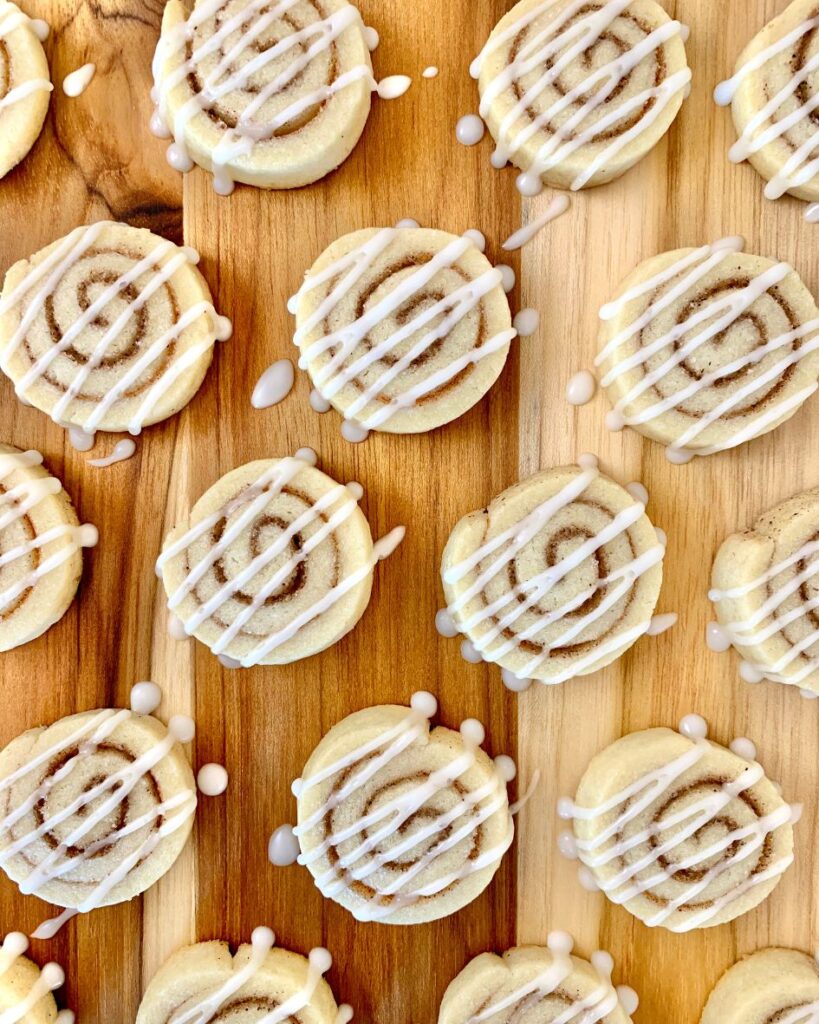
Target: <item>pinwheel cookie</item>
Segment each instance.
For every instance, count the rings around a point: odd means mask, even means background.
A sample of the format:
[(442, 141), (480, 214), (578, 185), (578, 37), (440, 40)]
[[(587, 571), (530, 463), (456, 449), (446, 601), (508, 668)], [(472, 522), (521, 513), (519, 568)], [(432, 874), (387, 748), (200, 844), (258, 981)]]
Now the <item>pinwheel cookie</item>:
[(28, 937), (22, 933), (13, 932), (6, 935), (0, 948), (0, 1020), (5, 1024), (74, 1024), (74, 1015), (69, 1011), (58, 1011), (53, 992), (63, 985), (65, 978), (63, 969), (54, 962), (45, 965), (42, 970), (24, 955), (28, 949)]
[(814, 1024), (819, 1018), (819, 970), (816, 959), (796, 950), (777, 948), (769, 948), (755, 952), (730, 968), (715, 987), (704, 1009), (700, 1024)]
[(9, 0), (0, 0), (0, 179), (21, 161), (30, 150), (40, 133), (49, 105), (49, 95), (52, 89), (48, 64), (41, 42), (47, 32), (45, 23), (30, 19), (17, 5)]

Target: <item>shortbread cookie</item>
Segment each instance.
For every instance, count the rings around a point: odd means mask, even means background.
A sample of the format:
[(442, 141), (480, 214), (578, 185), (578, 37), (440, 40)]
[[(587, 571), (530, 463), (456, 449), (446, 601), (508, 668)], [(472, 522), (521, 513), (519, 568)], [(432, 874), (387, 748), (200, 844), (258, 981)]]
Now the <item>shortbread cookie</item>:
[(622, 284), (619, 297), (601, 309), (600, 352), (596, 361), (604, 373), (601, 381), (615, 407), (607, 422), (613, 430), (629, 425), (641, 433), (668, 446), (668, 458), (676, 462), (729, 449), (768, 432), (792, 416), (817, 387), (819, 369), (819, 311), (810, 292), (790, 265), (742, 252), (743, 239), (727, 237), (711, 245), (663, 253), (639, 265)]
[(621, 904), (649, 926), (662, 926), (675, 932), (715, 926), (734, 919), (758, 905), (769, 895), (793, 860), (793, 825), (801, 810), (786, 803), (759, 763), (744, 756), (756, 754), (748, 740), (733, 745), (739, 754), (707, 739), (707, 724), (698, 716), (690, 716), (681, 723), (681, 732), (659, 727), (626, 735), (594, 757), (581, 780), (574, 800), (560, 800), (559, 815), (573, 822), (574, 843), (570, 833), (561, 837), (561, 849), (574, 852), (582, 862), (588, 886), (598, 885), (613, 903)]
[(501, 956), (491, 953), (483, 953), (473, 959), (449, 985), (441, 1005), (437, 1024), (517, 1024), (524, 1021), (534, 1024), (582, 1024), (629, 1024), (638, 1002), (635, 993), (627, 987), (614, 987), (611, 978), (614, 963), (609, 953), (601, 951), (592, 954), (591, 962), (572, 955), (573, 939), (566, 933), (554, 932), (549, 935), (546, 947), (524, 946), (508, 950)]
[(714, 989), (704, 1009), (700, 1024), (815, 1024), (819, 1019), (819, 970), (816, 959), (796, 950), (777, 948), (767, 948), (754, 953), (737, 963), (726, 972)]
[(273, 948), (274, 936), (269, 928), (259, 927), (253, 932), (251, 944), (241, 945), (234, 955), (226, 941), (207, 941), (183, 948), (169, 958), (148, 985), (137, 1015), (136, 1024), (208, 1024), (212, 1021), (227, 1024), (297, 1021), (301, 1024), (347, 1024), (353, 1013), (346, 1005), (338, 1006), (329, 986), (322, 976), (331, 967), (332, 959), (327, 949), (315, 948), (307, 958), (283, 949)]
[(43, 456), (35, 451), (23, 452), (9, 445), (0, 444), (0, 651), (8, 650), (38, 637), (62, 617), (74, 598), (83, 568), (82, 549), (95, 545), (98, 538), (97, 529), (90, 524), (80, 524), (70, 499), (59, 480), (51, 476), (42, 464)]
[(311, 451), (291, 458), (260, 460), (231, 471), (206, 492), (194, 506), (189, 519), (177, 525), (166, 538), (157, 566), (167, 592), (169, 610), (183, 622), (185, 631), (207, 645), (215, 653), (237, 661), (243, 666), (288, 663), (315, 654), (336, 642), (355, 626), (369, 603), (375, 564), (392, 552), (404, 535), (400, 527), (373, 545), (369, 524), (357, 504), (358, 494), (314, 468), (315, 455)]
[(0, 301), (0, 368), (13, 380), (18, 397), (46, 412), (61, 425), (78, 427), (92, 435), (96, 430), (138, 432), (145, 426), (167, 418), (184, 406), (196, 394), (212, 358), (214, 340), (230, 335), (230, 322), (216, 314), (207, 284), (195, 265), (199, 255), (142, 229), (105, 221), (78, 229), (32, 256), (15, 264), (7, 272)]
[(291, 304), (295, 308), (297, 328), (294, 340), (301, 352), (300, 366), (307, 369), (318, 393), (336, 408), (356, 430), (413, 433), (430, 430), (455, 419), (477, 403), (499, 377), (515, 334), (500, 269), (493, 268), (468, 234), (460, 237), (436, 230), (409, 228), (384, 228), (358, 231), (338, 239), (316, 261)]
[(43, 25), (31, 19), (15, 4), (6, 0), (0, 0), (0, 179), (26, 156), (38, 138), (47, 113), (52, 85), (47, 61), (38, 32)]
[(164, 8), (161, 36), (154, 61), (154, 96), (158, 108), (151, 127), (157, 134), (174, 137), (167, 156), (171, 165), (184, 172), (195, 163), (213, 172), (216, 191), (227, 195), (236, 181), (267, 188), (293, 188), (321, 179), (345, 160), (360, 138), (369, 114), (374, 81), (364, 27), (358, 9), (344, 0), (285, 0), (274, 5), (253, 0), (172, 0)]
[(48, 937), (63, 921), (101, 906), (123, 902), (141, 893), (168, 871), (183, 847), (191, 829), (197, 801), (194, 778), (181, 744), (193, 738), (193, 723), (185, 717), (174, 717), (167, 728), (155, 719), (125, 710), (108, 709), (79, 713), (21, 734), (0, 753), (0, 866), (24, 894), (32, 893), (67, 910), (44, 928), (39, 937)]
[(464, 721), (459, 732), (429, 723), (438, 706), (432, 694), (415, 693), (410, 708), (392, 705), (371, 707), (343, 719), (321, 740), (292, 789), (298, 800), (298, 826), (295, 831), (302, 852), (298, 862), (307, 865), (323, 895), (346, 907), (356, 919), (394, 924), (413, 924), (445, 917), (473, 901), (490, 883), (515, 835), (506, 789), (515, 767), (506, 756), (494, 763), (480, 746), (484, 739), (484, 728), (475, 720)]
[(66, 1011), (58, 1015), (57, 1006), (52, 992), (64, 984), (64, 972), (58, 964), (52, 962), (45, 965), (42, 970), (24, 955), (28, 949), (28, 938), (23, 933), (13, 932), (6, 935), (0, 948), (0, 1020), (5, 1024), (73, 1024), (73, 1015)]
[(468, 514), (455, 527), (444, 550), (441, 573), (452, 626), (468, 638), (478, 656), (504, 667), (507, 682), (535, 679), (545, 683), (557, 683), (596, 671), (615, 660), (649, 629), (661, 586), (664, 548), (640, 501), (592, 465), (546, 469), (504, 491), (484, 509)]
[(480, 83), (480, 112), (497, 144), (492, 163), (500, 168), (510, 161), (523, 171), (517, 185), (524, 194), (535, 195), (545, 184), (575, 190), (612, 181), (645, 156), (666, 133), (679, 111), (691, 79), (683, 41), (688, 30), (670, 18), (656, 0), (592, 0), (581, 5), (573, 0), (522, 0), (500, 20), (471, 70)]
[(713, 566), (710, 599), (714, 602), (719, 623), (718, 638), (733, 645), (745, 660), (742, 673), (748, 678), (763, 678), (800, 687), (819, 694), (819, 488), (795, 496), (759, 517), (751, 527), (727, 538), (719, 549)]
[(747, 159), (766, 180), (765, 194), (768, 199), (777, 199), (787, 192), (804, 200), (819, 200), (819, 141), (815, 111), (819, 105), (819, 10), (815, 0), (794, 0), (785, 10), (764, 27), (739, 56), (734, 77), (717, 86), (714, 98), (722, 105), (732, 104), (733, 119), (739, 138), (730, 151), (730, 159), (736, 163)]

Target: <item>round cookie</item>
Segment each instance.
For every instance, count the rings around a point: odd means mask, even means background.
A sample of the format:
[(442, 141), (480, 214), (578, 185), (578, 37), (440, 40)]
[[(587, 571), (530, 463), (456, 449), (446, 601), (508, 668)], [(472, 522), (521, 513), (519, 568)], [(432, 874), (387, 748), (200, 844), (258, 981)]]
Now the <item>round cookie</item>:
[(38, 138), (47, 113), (52, 87), (48, 64), (38, 32), (45, 24), (33, 21), (15, 4), (7, 0), (0, 0), (0, 180), (26, 156)]
[(682, 104), (691, 80), (683, 41), (688, 31), (671, 19), (655, 0), (634, 0), (627, 4), (597, 0), (580, 5), (571, 0), (521, 0), (500, 20), (472, 68), (481, 96), (480, 111), (496, 143), (492, 163), (500, 168), (510, 161), (522, 171), (517, 187), (526, 195), (535, 195), (545, 184), (574, 190), (602, 184), (617, 178), (643, 158), (667, 132)]
[(80, 525), (71, 501), (58, 480), (51, 476), (42, 464), (42, 455), (35, 451), (23, 452), (9, 445), (0, 444), (0, 651), (6, 651), (35, 639), (61, 618), (74, 599), (83, 567), (82, 548), (95, 545), (98, 537), (96, 528), (90, 524)]
[(815, 959), (801, 952), (792, 949), (768, 948), (753, 953), (729, 968), (713, 990), (704, 1009), (700, 1024), (812, 1024), (819, 1019), (819, 970)]
[(158, 108), (151, 126), (157, 135), (175, 138), (167, 154), (171, 165), (184, 172), (195, 163), (213, 173), (215, 190), (228, 195), (236, 181), (265, 188), (290, 188), (305, 185), (322, 178), (347, 159), (361, 136), (369, 114), (374, 81), (364, 26), (357, 8), (345, 0), (294, 0), (276, 5), (262, 5), (256, 0), (171, 0), (164, 8), (161, 35), (154, 60), (154, 96)]
[(441, 572), (452, 629), (466, 635), (478, 657), (503, 666), (505, 682), (513, 688), (529, 679), (553, 684), (596, 671), (615, 660), (648, 630), (661, 587), (664, 546), (640, 503), (627, 491), (587, 462), (585, 468), (570, 466), (542, 471), (501, 493), (484, 509), (468, 514), (454, 527), (443, 554)]
[(665, 252), (640, 264), (621, 285), (619, 297), (601, 309), (600, 352), (595, 360), (603, 374), (601, 381), (614, 407), (606, 421), (612, 430), (628, 426), (668, 446), (667, 456), (675, 463), (729, 449), (768, 432), (792, 416), (817, 387), (819, 372), (819, 309), (804, 283), (790, 265), (743, 252), (742, 238), (725, 238), (711, 245)]
[(104, 221), (78, 229), (8, 269), (0, 299), (0, 367), (13, 381), (17, 395), (48, 414), (60, 425), (78, 427), (92, 435), (96, 430), (140, 432), (143, 427), (169, 417), (183, 407), (197, 391), (212, 360), (214, 340), (230, 335), (230, 322), (216, 314), (206, 282), (195, 265), (199, 255), (140, 228)]
[(729, 536), (720, 547), (713, 565), (710, 598), (714, 603), (718, 621), (718, 647), (733, 645), (744, 659), (743, 676), (752, 679), (765, 678), (819, 694), (819, 505), (818, 488), (797, 495), (759, 517), (750, 528)]
[(298, 800), (298, 825), (295, 831), (301, 850), (299, 863), (307, 865), (323, 895), (348, 909), (356, 919), (400, 925), (414, 924), (443, 918), (472, 902), (490, 884), (515, 833), (505, 786), (515, 770), (507, 757), (493, 762), (480, 747), (485, 735), (481, 724), (471, 719), (463, 723), (459, 732), (429, 723), (438, 705), (430, 694), (417, 693), (409, 708), (391, 705), (367, 708), (344, 719), (324, 735), (292, 789)]
[[(298, 322), (294, 340), (300, 350), (299, 366), (307, 369), (318, 394), (337, 409), (355, 431), (378, 430), (395, 433), (415, 433), (434, 429), (462, 415), (482, 398), (501, 374), (514, 332), (501, 271), (490, 264), (469, 235), (457, 236), (437, 230), (414, 228), (361, 229), (337, 240), (316, 260), (291, 304)], [(351, 440), (361, 439), (342, 431)]]
[(52, 992), (63, 985), (65, 976), (62, 969), (57, 963), (47, 963), (42, 970), (24, 955), (29, 945), (27, 936), (17, 931), (6, 935), (0, 948), (0, 1019), (6, 1024), (17, 1022), (24, 1024), (73, 1024), (74, 1018), (68, 1010), (58, 1014), (57, 1006)]
[(732, 921), (761, 903), (773, 890), (793, 860), (793, 825), (801, 810), (786, 803), (758, 763), (707, 739), (707, 728), (700, 716), (690, 716), (681, 723), (682, 733), (659, 727), (626, 735), (598, 754), (590, 763), (579, 784), (575, 800), (561, 799), (558, 810), (561, 817), (572, 821), (573, 831), (561, 837), (561, 849), (580, 858), (587, 887), (599, 887), (612, 902), (624, 907), (649, 926), (661, 926), (678, 933)]

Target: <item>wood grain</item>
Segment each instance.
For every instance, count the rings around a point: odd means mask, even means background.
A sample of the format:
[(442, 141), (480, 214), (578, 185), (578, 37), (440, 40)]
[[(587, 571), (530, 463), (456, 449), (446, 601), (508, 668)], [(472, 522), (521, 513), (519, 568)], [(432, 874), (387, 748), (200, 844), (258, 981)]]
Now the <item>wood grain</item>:
[[(308, 189), (271, 194), (240, 187), (230, 199), (217, 198), (206, 175), (196, 170), (182, 183), (147, 130), (151, 56), (158, 31), (162, 0), (23, 0), (28, 13), (49, 18), (54, 30), (48, 48), (55, 81), (90, 58), (98, 75), (79, 100), (55, 91), (45, 132), (26, 161), (0, 184), (0, 270), (81, 222), (110, 217), (148, 226), (197, 247), (220, 309), (234, 320), (234, 337), (220, 349), (201, 392), (181, 415), (144, 433), (136, 458), (105, 471), (92, 469), (45, 416), (16, 402), (9, 382), (0, 380), (0, 440), (40, 450), (102, 536), (72, 610), (46, 636), (0, 660), (5, 712), (0, 719), (0, 745), (24, 729), (85, 708), (124, 703), (133, 681), (154, 677), (166, 693), (162, 713), (195, 713), (194, 764), (221, 760), (232, 774), (226, 797), (201, 801), (194, 838), (173, 870), (140, 900), (75, 920), (52, 942), (33, 945), (37, 959), (57, 958), (68, 970), (67, 1001), (83, 1024), (130, 1024), (143, 987), (163, 959), (182, 942), (217, 937), (242, 942), (256, 924), (270, 923), (283, 944), (302, 951), (322, 942), (336, 955), (331, 984), (371, 1024), (429, 1024), (449, 980), (476, 953), (522, 941), (542, 942), (551, 927), (572, 930), (585, 953), (600, 945), (613, 951), (619, 974), (643, 996), (637, 1024), (692, 1024), (712, 983), (738, 954), (773, 941), (814, 948), (819, 906), (811, 888), (817, 827), (817, 709), (783, 687), (741, 684), (734, 655), (713, 655), (703, 645), (709, 563), (722, 537), (781, 499), (816, 481), (817, 400), (774, 434), (732, 453), (672, 468), (659, 448), (631, 433), (608, 435), (603, 426), (606, 399), (572, 411), (562, 396), (570, 374), (591, 363), (596, 347), (596, 310), (636, 262), (665, 249), (742, 232), (753, 250), (791, 260), (819, 295), (819, 256), (798, 202), (766, 203), (755, 172), (727, 163), (731, 119), (709, 97), (752, 32), (785, 6), (785, 0), (666, 0), (666, 8), (691, 25), (692, 94), (665, 143), (619, 182), (574, 198), (571, 211), (523, 251), (518, 304), (540, 309), (542, 331), (521, 343), (489, 397), (456, 424), (421, 437), (373, 436), (362, 446), (341, 442), (336, 414), (319, 417), (309, 409), (306, 377), (282, 405), (259, 413), (248, 402), (256, 378), (272, 360), (294, 355), (285, 301), (317, 254), (340, 233), (408, 217), (451, 231), (484, 229), (492, 258), (521, 217), (512, 174), (490, 169), (488, 141), (470, 151), (454, 143), (453, 122), (476, 105), (467, 63), (512, 0), (449, 1), (432, 11), (394, 0), (361, 2), (362, 13), (382, 34), (375, 70), (414, 76), (411, 92), (393, 103), (377, 103), (360, 145), (340, 171)], [(539, 767), (544, 781), (519, 820), (519, 841), (485, 896), (451, 920), (412, 929), (356, 924), (345, 911), (321, 899), (305, 869), (272, 869), (265, 855), (268, 834), (295, 813), (289, 786), (323, 732), (343, 716), (370, 703), (406, 700), (419, 687), (439, 694), (442, 721), (453, 726), (469, 714), (484, 720), (492, 753), (518, 751), (524, 781)], [(661, 610), (680, 611), (680, 625), (659, 639), (644, 639), (617, 665), (589, 679), (515, 696), (503, 690), (496, 670), (463, 663), (456, 642), (439, 639), (432, 620), (443, 599), (437, 574), (441, 551), (454, 521), (533, 469), (572, 461), (585, 450), (598, 451), (606, 469), (624, 482), (640, 478), (651, 492), (650, 514), (670, 537)], [(675, 721), (695, 708), (708, 718), (717, 739), (751, 735), (771, 773), (807, 810), (797, 832), (797, 863), (769, 901), (734, 925), (682, 937), (651, 930), (579, 888), (573, 867), (557, 856), (555, 800), (573, 789), (591, 755), (622, 732)], [(364, 508), (377, 536), (399, 522), (408, 525), (407, 541), (378, 570), (373, 601), (360, 625), (336, 647), (297, 666), (228, 672), (200, 644), (172, 642), (153, 563), (165, 532), (223, 472), (250, 459), (284, 454), (310, 444), (331, 476), (365, 485)], [(0, 931), (34, 928), (48, 910), (0, 877)], [(431, 63), (442, 69), (436, 80), (419, 77)], [(528, 217), (549, 199), (526, 202)]]

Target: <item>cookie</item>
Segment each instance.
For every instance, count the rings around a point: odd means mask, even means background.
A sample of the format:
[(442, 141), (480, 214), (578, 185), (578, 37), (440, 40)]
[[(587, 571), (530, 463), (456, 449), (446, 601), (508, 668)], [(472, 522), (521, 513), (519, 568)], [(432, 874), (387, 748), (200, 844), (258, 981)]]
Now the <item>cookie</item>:
[(61, 987), (65, 979), (64, 972), (58, 964), (52, 962), (45, 965), (42, 970), (24, 955), (29, 945), (27, 936), (17, 931), (6, 935), (0, 948), (0, 1019), (5, 1024), (73, 1024), (74, 1016), (68, 1011), (59, 1012), (52, 992)]
[(41, 42), (47, 32), (46, 24), (31, 19), (15, 4), (7, 0), (0, 0), (0, 180), (26, 156), (38, 138), (47, 114), (52, 86), (48, 64)]
[(712, 992), (704, 1010), (699, 1024), (811, 1024), (819, 1019), (819, 970), (815, 959), (801, 952), (792, 949), (768, 948), (756, 952), (738, 962), (725, 973)]

